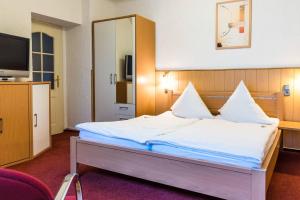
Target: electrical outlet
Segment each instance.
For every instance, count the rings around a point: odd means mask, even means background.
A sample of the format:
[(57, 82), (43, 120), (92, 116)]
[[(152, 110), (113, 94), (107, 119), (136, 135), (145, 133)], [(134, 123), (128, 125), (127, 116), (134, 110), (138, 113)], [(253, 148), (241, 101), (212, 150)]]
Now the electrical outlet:
[(283, 88), (283, 92), (284, 96), (290, 96), (290, 90), (289, 85), (284, 85)]

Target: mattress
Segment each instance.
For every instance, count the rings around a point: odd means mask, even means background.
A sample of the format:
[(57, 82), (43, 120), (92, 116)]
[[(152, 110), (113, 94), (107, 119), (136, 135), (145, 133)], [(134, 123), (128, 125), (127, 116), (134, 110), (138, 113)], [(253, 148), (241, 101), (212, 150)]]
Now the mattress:
[(158, 153), (193, 159), (198, 159), (223, 164), (228, 164), (248, 168), (260, 168), (275, 139), (277, 128), (279, 121), (275, 120), (273, 125), (266, 125), (230, 122), (225, 120), (217, 119), (203, 119), (191, 125), (176, 131), (171, 134), (173, 135), (167, 134), (161, 135), (146, 142), (151, 146), (151, 151)]
[(122, 121), (110, 122), (92, 122), (79, 124), (75, 127), (82, 131), (84, 131), (99, 135), (118, 139), (122, 139), (131, 141), (142, 144), (146, 144), (146, 141), (156, 136), (163, 134), (171, 133), (176, 130), (191, 124), (199, 120), (197, 119), (190, 119), (177, 117), (173, 115), (171, 111), (169, 111), (157, 116), (143, 116), (132, 119)]
[(118, 138), (109, 137), (104, 135), (98, 134), (96, 134), (92, 132), (82, 130), (79, 134), (80, 139), (88, 141), (96, 142), (106, 144), (124, 147), (129, 148), (137, 149), (142, 150), (150, 150), (150, 145), (138, 143), (130, 140)]

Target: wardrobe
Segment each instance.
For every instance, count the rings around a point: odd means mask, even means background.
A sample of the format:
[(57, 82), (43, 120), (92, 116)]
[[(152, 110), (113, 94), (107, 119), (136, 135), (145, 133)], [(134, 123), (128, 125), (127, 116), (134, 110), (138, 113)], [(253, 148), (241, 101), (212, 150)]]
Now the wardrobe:
[(109, 121), (124, 120), (143, 115), (155, 115), (155, 22), (137, 15), (131, 15), (122, 17), (93, 21), (92, 26), (93, 61), (92, 74), (92, 117), (93, 121)]

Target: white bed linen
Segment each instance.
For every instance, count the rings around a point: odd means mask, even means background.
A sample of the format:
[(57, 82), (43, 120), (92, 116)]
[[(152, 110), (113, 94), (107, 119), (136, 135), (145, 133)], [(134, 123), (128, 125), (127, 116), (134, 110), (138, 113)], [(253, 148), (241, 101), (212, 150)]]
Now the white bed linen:
[(130, 140), (140, 143), (146, 143), (147, 140), (151, 139), (156, 136), (163, 134), (170, 133), (174, 131), (179, 128), (186, 126), (198, 121), (198, 119), (194, 119), (182, 118), (174, 116), (170, 111), (169, 111), (157, 116), (143, 116), (123, 121), (109, 122), (92, 122), (79, 124), (75, 127), (82, 131), (86, 131), (105, 136)]
[(137, 149), (142, 150), (150, 150), (150, 145), (138, 143), (130, 140), (117, 138), (110, 137), (98, 134), (97, 134), (87, 131), (82, 130), (79, 134), (80, 139), (82, 139), (88, 141), (96, 142), (106, 144), (124, 147), (129, 148)]
[[(166, 134), (158, 136), (146, 142), (151, 145), (152, 151), (158, 151), (161, 153), (166, 153), (181, 156), (188, 156), (200, 159), (205, 159), (209, 157), (210, 161), (221, 162), (233, 160), (232, 164), (248, 163), (241, 166), (254, 167), (260, 167), (274, 139), (275, 132), (278, 126), (279, 120), (274, 120), (274, 125), (263, 125), (251, 123), (237, 123), (219, 119), (203, 119), (176, 131), (171, 134)], [(166, 146), (172, 147), (174, 148), (166, 148)]]
[(265, 113), (262, 109), (255, 101), (251, 95), (244, 82), (242, 81), (241, 81), (235, 90), (226, 102), (219, 111), (222, 118), (226, 120), (240, 123), (244, 122), (245, 123), (254, 123), (267, 124), (271, 124), (273, 123), (271, 119)]
[[(241, 167), (250, 168), (261, 168), (261, 162), (253, 161), (254, 160), (243, 159), (243, 157), (229, 156), (225, 156), (217, 154), (212, 154), (209, 152), (199, 152), (184, 148), (165, 145), (149, 145), (149, 149), (153, 152), (157, 153), (173, 155), (174, 156), (188, 158), (188, 159), (203, 160), (218, 163), (233, 165)], [(267, 148), (268, 149), (271, 147), (275, 139), (276, 134), (273, 134), (271, 138), (268, 143)]]

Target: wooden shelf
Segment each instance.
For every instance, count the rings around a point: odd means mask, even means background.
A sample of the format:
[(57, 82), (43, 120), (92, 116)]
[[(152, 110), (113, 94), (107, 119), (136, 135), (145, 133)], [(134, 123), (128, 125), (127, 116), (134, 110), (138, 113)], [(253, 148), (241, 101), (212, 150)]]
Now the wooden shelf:
[(300, 133), (300, 122), (284, 121), (280, 121), (279, 128), (279, 129), (286, 130), (295, 131), (299, 131)]

